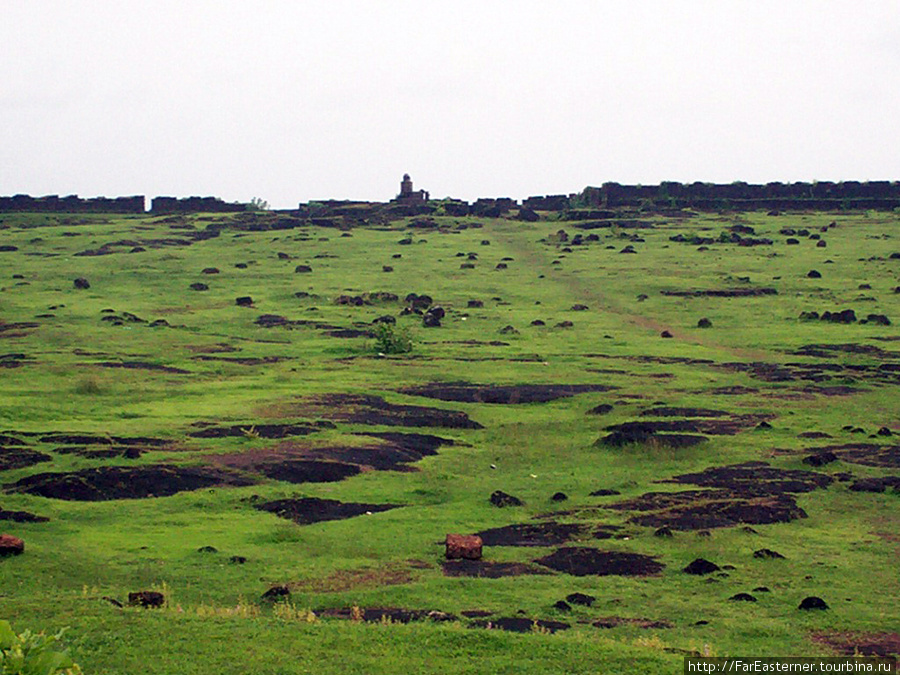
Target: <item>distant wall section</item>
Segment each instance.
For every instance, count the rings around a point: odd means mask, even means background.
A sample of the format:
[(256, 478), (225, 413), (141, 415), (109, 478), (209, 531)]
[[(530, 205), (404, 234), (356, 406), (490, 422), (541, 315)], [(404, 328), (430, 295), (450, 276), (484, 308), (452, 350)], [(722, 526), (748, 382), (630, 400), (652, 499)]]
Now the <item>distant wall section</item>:
[(57, 195), (35, 197), (20, 194), (9, 197), (0, 197), (0, 212), (52, 212), (75, 213), (145, 213), (145, 199), (144, 195), (112, 198), (101, 197), (91, 198), (81, 198), (75, 195), (61, 197)]

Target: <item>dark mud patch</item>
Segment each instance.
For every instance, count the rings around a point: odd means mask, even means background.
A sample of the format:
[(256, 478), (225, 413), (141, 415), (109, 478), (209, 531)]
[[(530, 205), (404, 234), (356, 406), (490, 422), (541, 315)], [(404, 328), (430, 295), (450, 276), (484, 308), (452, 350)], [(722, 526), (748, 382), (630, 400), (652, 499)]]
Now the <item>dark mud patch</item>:
[(609, 525), (594, 527), (583, 524), (550, 522), (536, 523), (515, 524), (486, 530), (476, 533), (480, 537), (485, 546), (509, 546), (536, 547), (557, 546), (575, 539), (583, 539), (591, 537), (598, 539), (611, 538), (620, 527)]
[(879, 360), (893, 360), (900, 359), (900, 352), (885, 350), (876, 346), (853, 343), (841, 343), (839, 344), (807, 344), (789, 353), (796, 355), (808, 356), (822, 358), (831, 358), (841, 354), (851, 354), (867, 356)]
[(469, 625), (474, 628), (493, 629), (521, 633), (554, 633), (561, 630), (565, 630), (570, 628), (570, 624), (563, 622), (548, 620), (533, 619), (522, 617), (501, 617), (495, 619), (474, 621)]
[(453, 621), (458, 618), (453, 615), (437, 610), (418, 610), (399, 608), (355, 608), (330, 608), (313, 611), (317, 616), (367, 622), (368, 623), (395, 623), (406, 624), (411, 622), (428, 620), (435, 621)]
[(544, 557), (534, 561), (538, 564), (573, 576), (646, 576), (656, 574), (663, 570), (665, 566), (652, 557), (633, 553), (613, 551), (602, 551), (597, 549), (584, 547), (563, 547)]
[(723, 297), (727, 298), (748, 297), (755, 297), (777, 295), (777, 289), (765, 287), (767, 288), (743, 288), (721, 289), (689, 290), (664, 290), (660, 293), (665, 296), (680, 297)]
[(477, 561), (471, 560), (453, 560), (442, 562), (443, 574), (448, 577), (460, 577), (489, 578), (493, 579), (505, 577), (528, 575), (541, 575), (550, 574), (550, 572), (527, 563), (513, 562), (496, 562), (481, 560)]
[(756, 426), (761, 422), (773, 419), (775, 415), (765, 414), (725, 414), (729, 415), (724, 418), (704, 418), (682, 419), (650, 420), (624, 423), (605, 427), (607, 431), (616, 432), (625, 436), (650, 436), (663, 433), (691, 433), (713, 435), (733, 435)]
[(121, 499), (138, 499), (169, 496), (180, 492), (220, 486), (249, 486), (253, 482), (245, 476), (222, 470), (205, 467), (167, 465), (161, 464), (136, 467), (101, 467), (65, 473), (43, 473), (30, 476), (4, 486), (9, 492), (17, 492), (70, 501), (103, 501)]
[(681, 407), (657, 407), (644, 410), (640, 412), (640, 416), (665, 417), (702, 418), (714, 417), (713, 418), (732, 416), (732, 414), (726, 411), (709, 409)]
[(882, 468), (900, 468), (900, 445), (882, 445), (867, 443), (849, 443), (809, 448), (805, 451), (817, 455), (832, 453), (840, 460), (850, 463)]
[(15, 338), (28, 336), (32, 331), (41, 325), (35, 322), (19, 322), (7, 323), (0, 320), (0, 339), (5, 338)]
[(0, 509), (0, 521), (6, 521), (20, 523), (33, 523), (48, 522), (49, 518), (41, 516), (25, 511), (12, 511)]
[(830, 632), (828, 633), (814, 633), (811, 637), (814, 642), (828, 646), (840, 655), (852, 656), (859, 655), (874, 657), (881, 657), (900, 656), (900, 633), (896, 632), (868, 633), (846, 632)]
[(89, 364), (81, 364), (84, 365), (133, 370), (142, 370), (169, 373), (170, 374), (191, 374), (190, 371), (179, 368), (148, 362), (138, 361), (125, 361), (115, 362), (108, 361)]
[(76, 445), (80, 446), (97, 445), (112, 445), (119, 446), (164, 448), (171, 445), (171, 440), (152, 437), (127, 437), (107, 435), (62, 433), (58, 432), (40, 432), (33, 434), (43, 443), (63, 445)]
[(708, 393), (716, 395), (725, 395), (729, 396), (734, 395), (750, 395), (759, 393), (759, 389), (745, 386), (736, 385), (734, 386), (728, 386), (711, 389)]
[(361, 469), (358, 465), (339, 462), (307, 459), (299, 459), (265, 463), (254, 466), (253, 469), (271, 479), (297, 484), (308, 483), (337, 482), (356, 475), (360, 473)]
[(690, 531), (729, 527), (745, 524), (764, 524), (788, 522), (808, 516), (790, 495), (753, 496), (737, 494), (729, 490), (694, 490), (672, 493), (650, 492), (633, 499), (611, 504), (605, 508), (640, 512), (629, 519), (629, 523), (649, 527), (665, 527), (676, 530)]
[(96, 448), (71, 445), (54, 448), (54, 452), (61, 454), (74, 454), (85, 458), (96, 459), (120, 458), (133, 459), (139, 458), (148, 449), (134, 446), (119, 447), (113, 446), (104, 446), (100, 448)]
[(437, 450), (443, 446), (454, 446), (456, 441), (435, 435), (397, 432), (367, 432), (356, 435), (372, 437), (384, 440), (391, 444), (410, 452), (414, 452), (423, 456), (436, 454)]
[(283, 361), (292, 360), (292, 357), (282, 356), (250, 357), (225, 357), (205, 355), (192, 356), (193, 360), (209, 362), (214, 362), (231, 363), (241, 365), (251, 366), (266, 365), (283, 362)]
[[(298, 424), (257, 424), (249, 422), (244, 424), (224, 426), (208, 426), (197, 431), (189, 432), (189, 436), (195, 438), (220, 438), (237, 437), (275, 439), (281, 439), (294, 436), (305, 436), (322, 430), (323, 425)], [(326, 428), (333, 428), (332, 424)]]
[(704, 487), (729, 489), (739, 494), (759, 496), (774, 495), (786, 493), (803, 493), (830, 486), (833, 480), (829, 475), (809, 471), (780, 469), (763, 462), (747, 462), (739, 464), (709, 468), (701, 472), (684, 474), (659, 482), (697, 485)]
[(401, 389), (401, 393), (447, 401), (473, 403), (510, 404), (541, 403), (589, 392), (605, 392), (617, 388), (612, 386), (593, 384), (560, 385), (554, 384), (498, 385), (482, 385), (462, 382), (434, 383)]
[(323, 577), (293, 581), (287, 584), (289, 590), (320, 593), (333, 593), (362, 588), (376, 588), (386, 586), (402, 585), (414, 582), (417, 578), (416, 570), (431, 568), (429, 564), (411, 560), (401, 565), (393, 564), (375, 568), (367, 567), (336, 571)]
[(482, 429), (482, 425), (471, 419), (463, 412), (429, 407), (388, 403), (383, 398), (371, 395), (353, 394), (327, 394), (308, 398), (301, 402), (278, 405), (262, 412), (274, 412), (281, 417), (295, 416), (316, 417), (337, 422), (366, 425), (420, 427), (436, 427), (470, 429)]
[(372, 436), (383, 438), (385, 442), (377, 445), (349, 446), (307, 446), (286, 442), (275, 447), (254, 449), (239, 453), (212, 456), (209, 460), (218, 465), (262, 473), (268, 476), (292, 482), (328, 482), (341, 479), (330, 476), (352, 476), (365, 469), (388, 471), (415, 471), (410, 465), (419, 461), (424, 457), (437, 454), (435, 449), (444, 444), (453, 444), (451, 440), (423, 434), (356, 434), (360, 436)]
[(268, 512), (302, 525), (328, 521), (346, 519), (362, 515), (387, 511), (398, 507), (401, 505), (387, 504), (345, 503), (337, 500), (313, 498), (299, 498), (278, 500), (256, 505), (256, 509)]
[(817, 388), (807, 389), (813, 393), (824, 395), (847, 395), (860, 390), (849, 385), (857, 383), (861, 385), (880, 384), (900, 384), (900, 364), (891, 363), (873, 364), (850, 364), (834, 362), (814, 363), (728, 362), (715, 366), (725, 371), (743, 373), (760, 380), (773, 383), (800, 381), (807, 381), (819, 383), (837, 380), (846, 383), (834, 386), (827, 385)]
[(634, 618), (614, 616), (610, 616), (601, 618), (591, 622), (591, 625), (597, 628), (608, 629), (624, 626), (629, 626), (644, 629), (663, 629), (674, 628), (673, 624), (665, 620), (654, 620), (642, 618)]
[(51, 461), (52, 457), (44, 453), (21, 447), (0, 447), (0, 471), (5, 471), (28, 467), (42, 462)]

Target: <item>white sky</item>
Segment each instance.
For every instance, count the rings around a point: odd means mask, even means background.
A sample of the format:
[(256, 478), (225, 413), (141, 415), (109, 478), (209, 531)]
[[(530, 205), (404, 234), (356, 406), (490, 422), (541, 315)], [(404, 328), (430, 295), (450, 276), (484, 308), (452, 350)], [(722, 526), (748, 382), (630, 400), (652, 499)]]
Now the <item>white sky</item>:
[(283, 209), (314, 198), (387, 200), (396, 194), (404, 171), (434, 197), (525, 196), (573, 192), (608, 181), (651, 184), (662, 180), (693, 181), (900, 180), (900, 0), (621, 0), (315, 0), (231, 2), (224, 0), (0, 0), (0, 194), (161, 195), (215, 195), (234, 202), (260, 197)]

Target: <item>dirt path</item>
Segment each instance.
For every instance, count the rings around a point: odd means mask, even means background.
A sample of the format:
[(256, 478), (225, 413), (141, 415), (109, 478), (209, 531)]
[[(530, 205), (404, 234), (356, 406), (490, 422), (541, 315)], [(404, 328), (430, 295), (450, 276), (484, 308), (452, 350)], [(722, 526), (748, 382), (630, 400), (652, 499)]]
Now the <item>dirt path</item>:
[(595, 284), (591, 284), (571, 272), (551, 267), (550, 262), (553, 253), (551, 249), (542, 250), (541, 245), (520, 235), (516, 236), (501, 231), (494, 234), (494, 238), (503, 244), (518, 261), (537, 271), (553, 272), (552, 277), (548, 275), (547, 280), (564, 285), (573, 300), (587, 305), (595, 311), (600, 311), (618, 316), (625, 325), (659, 334), (664, 330), (668, 330), (673, 335), (672, 340), (687, 345), (694, 345), (721, 352), (729, 358), (759, 361), (777, 360), (772, 353), (762, 350), (735, 347), (721, 344), (706, 336), (685, 335), (650, 316), (634, 312), (631, 308), (627, 308), (606, 295)]

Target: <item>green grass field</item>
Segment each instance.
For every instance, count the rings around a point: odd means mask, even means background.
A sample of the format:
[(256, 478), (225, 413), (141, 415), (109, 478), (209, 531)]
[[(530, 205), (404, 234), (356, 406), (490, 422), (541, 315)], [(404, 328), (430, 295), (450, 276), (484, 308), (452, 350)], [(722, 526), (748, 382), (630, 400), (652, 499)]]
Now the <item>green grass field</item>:
[[(801, 311), (844, 311), (900, 319), (900, 213), (647, 216), (645, 228), (578, 229), (580, 223), (437, 217), (433, 228), (409, 228), (406, 219), (377, 227), (254, 230), (234, 216), (138, 217), (6, 214), (1, 220), (0, 263), (0, 510), (0, 532), (25, 540), (25, 554), (0, 559), (0, 614), (18, 630), (67, 630), (66, 642), (86, 673), (680, 673), (683, 655), (829, 656), (865, 643), (899, 644), (900, 477), (877, 493), (859, 488), (900, 475), (900, 336), (893, 324), (799, 320)], [(540, 546), (485, 545), (484, 563), (516, 563), (534, 573), (488, 578), (446, 575), (444, 535), (547, 522), (582, 526), (568, 540)], [(537, 402), (504, 403), (432, 398), (402, 389), (438, 383), (482, 385), (599, 385), (610, 388)], [(664, 567), (656, 574), (567, 574), (533, 562), (566, 547), (649, 556)], [(254, 507), (301, 497), (398, 508), (303, 525)], [(242, 478), (243, 486), (213, 482), (160, 497), (139, 478), (160, 466)], [(433, 420), (464, 412), (478, 426), (409, 426), (409, 420), (375, 416), (380, 402), (429, 408)], [(747, 462), (765, 462), (773, 472), (768, 483), (751, 471), (739, 482), (662, 482), (674, 477)], [(435, 435), (454, 443), (395, 462), (378, 454), (395, 448), (379, 432)], [(379, 354), (367, 332), (386, 314), (412, 335), (409, 354)], [(350, 621), (326, 610), (397, 608), (445, 613), (413, 620)], [(403, 314), (408, 293), (427, 294), (446, 311), (440, 327), (426, 328), (417, 313)], [(308, 460), (354, 471), (344, 480), (316, 482), (284, 468)], [(680, 422), (623, 443), (603, 442), (613, 424)], [(635, 505), (646, 492), (688, 492), (686, 512)], [(474, 626), (506, 618), (567, 623), (555, 633), (536, 622), (525, 634)], [(719, 240), (734, 225), (750, 227), (773, 244), (749, 246)], [(164, 592), (166, 605), (158, 610), (127, 605), (130, 591)], [(681, 570), (699, 557), (724, 569), (701, 577)], [(498, 489), (522, 499), (523, 506), (496, 508), (488, 499)], [(356, 306), (335, 299), (377, 292), (399, 296)], [(269, 439), (265, 425), (304, 425), (304, 433)], [(727, 289), (747, 294), (737, 298), (666, 293)], [(287, 584), (290, 601), (266, 603), (263, 592)], [(555, 604), (575, 592), (596, 597), (592, 606)], [(666, 431), (704, 437), (698, 444), (679, 448)], [(798, 610), (807, 595), (823, 598), (828, 611)], [(704, 246), (670, 240), (678, 234), (714, 238)], [(50, 520), (18, 523), (8, 512), (27, 512)], [(93, 468), (119, 477), (92, 488)], [(784, 227), (813, 233), (788, 246)], [(826, 451), (834, 455), (820, 467), (802, 461)], [(760, 548), (779, 552), (784, 560), (753, 557)], [(822, 480), (816, 488), (785, 485), (791, 480)], [(755, 603), (728, 600), (739, 592), (753, 594)], [(602, 540), (593, 533), (600, 526), (617, 526)], [(601, 403), (613, 406), (606, 414), (586, 414)], [(660, 414), (660, 407), (702, 409)], [(654, 536), (668, 522), (673, 537)], [(232, 435), (201, 433), (229, 426)], [(195, 236), (213, 225), (218, 237)], [(349, 328), (360, 337), (334, 337)]]

